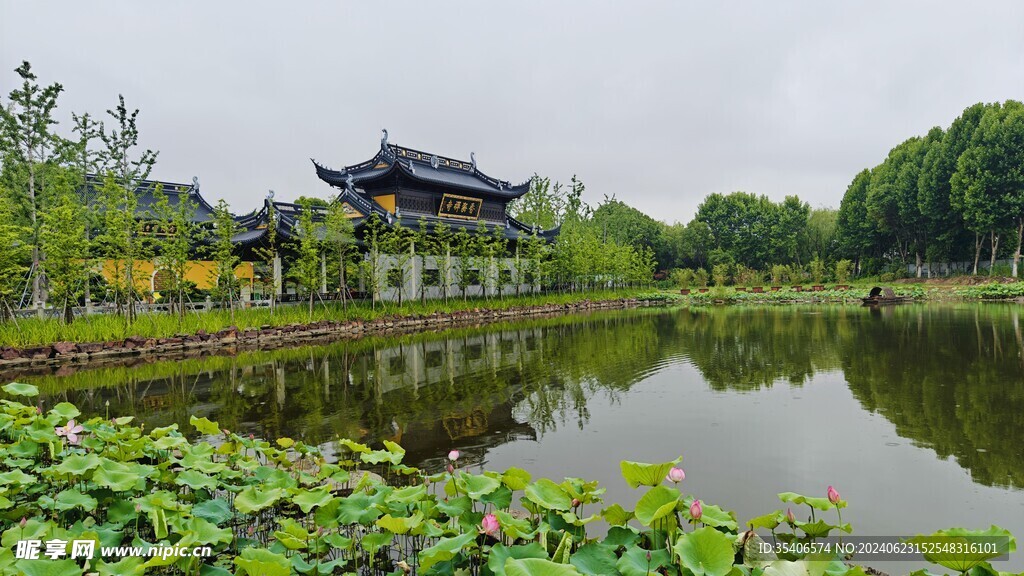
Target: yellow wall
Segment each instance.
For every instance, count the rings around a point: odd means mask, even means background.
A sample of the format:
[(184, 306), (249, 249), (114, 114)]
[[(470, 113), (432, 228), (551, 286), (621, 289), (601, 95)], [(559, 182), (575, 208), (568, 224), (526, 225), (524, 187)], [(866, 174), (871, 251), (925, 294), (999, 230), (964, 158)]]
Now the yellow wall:
[[(210, 289), (213, 285), (214, 278), (215, 262), (209, 261), (191, 261), (186, 272), (185, 279), (195, 283), (198, 289)], [(154, 263), (150, 261), (140, 261), (135, 264), (134, 280), (137, 289), (146, 291), (153, 290), (152, 280), (154, 272)], [(255, 276), (252, 262), (242, 262), (235, 270), (235, 277), (251, 284)], [(103, 260), (100, 271), (109, 283), (113, 278), (115, 273), (115, 260)]]
[(385, 195), (377, 196), (373, 198), (380, 206), (384, 208), (389, 212), (393, 214), (395, 213), (395, 197), (394, 193), (389, 195)]

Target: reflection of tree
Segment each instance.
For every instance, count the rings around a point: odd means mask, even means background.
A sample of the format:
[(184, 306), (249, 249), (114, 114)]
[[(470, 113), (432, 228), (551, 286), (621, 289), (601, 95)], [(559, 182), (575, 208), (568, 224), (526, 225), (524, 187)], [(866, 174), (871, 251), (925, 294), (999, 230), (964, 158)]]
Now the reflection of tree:
[(1024, 348), (1019, 309), (1000, 306), (942, 307), (892, 306), (878, 311), (838, 306), (637, 310), (535, 320), (390, 338), (368, 338), (329, 345), (78, 372), (70, 376), (35, 378), (48, 405), (64, 400), (75, 402), (88, 415), (110, 415), (134, 414), (149, 427), (176, 423), (187, 432), (189, 415), (209, 416), (228, 429), (270, 436), (290, 436), (318, 444), (337, 437), (401, 441), (409, 451), (409, 462), (425, 462), (452, 447), (489, 447), (520, 437), (535, 437), (567, 423), (582, 426), (589, 418), (587, 403), (600, 394), (613, 400), (665, 364), (681, 358), (692, 363), (714, 390), (752, 391), (780, 380), (802, 386), (818, 371), (842, 369), (853, 393), (865, 408), (885, 415), (902, 435), (935, 450), (940, 457), (954, 456), (980, 483), (1024, 487), (1024, 456), (1018, 433), (1024, 423)]
[(845, 349), (843, 369), (851, 390), (865, 408), (879, 412), (895, 424), (898, 433), (934, 450), (942, 459), (952, 456), (971, 473), (974, 480), (985, 485), (1024, 487), (1024, 456), (1020, 432), (1024, 427), (1024, 346), (1020, 332), (1019, 310), (1000, 305), (956, 309), (943, 307), (907, 307), (896, 310), (891, 318), (866, 323), (852, 335)]
[(681, 312), (683, 316), (675, 325), (686, 343), (684, 353), (695, 365), (712, 388), (718, 390), (754, 390), (772, 385), (776, 380), (784, 379), (794, 385), (802, 385), (817, 371), (837, 368), (839, 364), (839, 342), (853, 329), (848, 308), (767, 307), (755, 308), (722, 307)]

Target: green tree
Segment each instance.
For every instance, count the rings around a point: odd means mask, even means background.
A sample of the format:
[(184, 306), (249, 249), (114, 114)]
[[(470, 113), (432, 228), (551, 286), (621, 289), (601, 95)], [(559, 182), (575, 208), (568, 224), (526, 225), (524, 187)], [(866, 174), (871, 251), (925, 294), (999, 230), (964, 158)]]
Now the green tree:
[(460, 288), (463, 299), (467, 300), (467, 289), (472, 282), (472, 274), (474, 259), (476, 255), (476, 244), (473, 239), (464, 227), (460, 227), (454, 232), (452, 245), (456, 259), (455, 267), (456, 285)]
[(155, 256), (154, 261), (156, 270), (165, 272), (166, 286), (162, 288), (169, 293), (171, 305), (170, 313), (178, 312), (179, 321), (185, 319), (186, 277), (195, 248), (202, 241), (202, 231), (195, 221), (197, 203), (192, 200), (188, 192), (179, 192), (175, 204), (171, 203), (162, 186), (158, 186), (154, 192), (155, 203), (152, 210), (154, 228), (153, 241)]
[(46, 175), (55, 165), (66, 146), (64, 140), (51, 130), (57, 123), (54, 116), (58, 98), (64, 87), (59, 82), (41, 88), (29, 62), (24, 61), (15, 71), (21, 79), (21, 87), (10, 91), (8, 104), (0, 103), (0, 151), (2, 155), (3, 175), (9, 189), (13, 193), (17, 209), (24, 215), (30, 230), (32, 292), (31, 296), (33, 304), (43, 302), (41, 267), (42, 255), (40, 251), (40, 213), (46, 202), (48, 189)]
[(211, 241), (208, 247), (208, 252), (214, 264), (211, 274), (212, 294), (215, 299), (228, 306), (232, 321), (234, 321), (234, 303), (236, 299), (238, 290), (238, 280), (236, 276), (236, 269), (241, 261), (234, 249), (234, 238), (238, 233), (238, 225), (224, 199), (220, 199), (214, 207), (213, 212), (213, 228)]
[[(77, 184), (80, 188), (86, 226), (86, 241), (92, 243), (92, 232), (99, 224), (99, 216), (96, 206), (95, 191), (88, 181), (88, 176), (97, 174), (100, 164), (100, 152), (92, 147), (93, 141), (98, 140), (103, 131), (103, 123), (93, 120), (89, 112), (81, 115), (72, 113), (74, 125), (73, 130), (77, 137), (70, 145), (71, 164), (76, 175)], [(95, 263), (92, 254), (87, 254), (83, 264), (85, 275), (84, 297), (87, 304), (91, 300), (91, 280)]]
[(400, 221), (396, 219), (394, 223), (384, 231), (382, 240), (383, 248), (389, 259), (389, 265), (386, 277), (388, 286), (396, 288), (398, 297), (397, 302), (398, 306), (402, 307), (406, 284), (409, 279), (409, 264), (412, 258), (410, 250), (410, 236), (409, 231), (401, 225)]
[(535, 174), (531, 180), (528, 192), (511, 203), (508, 209), (510, 214), (515, 218), (533, 228), (546, 229), (553, 229), (560, 223), (566, 200), (560, 184), (556, 182), (552, 184), (550, 178), (542, 178)]
[(293, 277), (306, 291), (308, 295), (308, 309), (310, 321), (312, 318), (314, 299), (322, 279), (321, 246), (320, 232), (321, 224), (314, 219), (314, 203), (307, 198), (300, 198), (299, 207), (299, 213), (295, 230), (297, 241), (293, 247), (296, 257), (290, 268)]
[(79, 199), (75, 196), (69, 174), (66, 178), (63, 188), (41, 213), (41, 245), (46, 255), (46, 276), (51, 299), (61, 307), (65, 323), (70, 324), (74, 321), (73, 308), (86, 282), (86, 278), (82, 271), (82, 263), (88, 253), (88, 242), (86, 234), (86, 219)]
[[(104, 146), (100, 156), (103, 165), (104, 183), (101, 194), (104, 213), (104, 234), (100, 244), (105, 247), (107, 256), (114, 261), (115, 286), (122, 286), (126, 313), (129, 323), (135, 320), (135, 302), (137, 264), (149, 256), (149, 239), (140, 237), (141, 227), (136, 214), (138, 193), (154, 167), (159, 153), (147, 149), (137, 153), (139, 134), (137, 124), (138, 108), (129, 113), (123, 96), (119, 94), (118, 107), (107, 110), (107, 114), (114, 119), (114, 128), (99, 133)], [(114, 293), (119, 308), (121, 302)]]
[[(279, 288), (278, 283), (280, 271), (278, 267), (278, 260), (279, 256), (277, 240), (277, 225), (279, 217), (273, 202), (266, 201), (267, 217), (267, 233), (264, 245), (255, 247), (253, 251), (260, 260), (264, 269), (260, 275), (262, 288), (269, 292), (269, 306), (271, 315), (275, 313), (277, 296)], [(267, 199), (273, 196), (271, 192)]]
[(451, 258), (452, 254), (453, 240), (450, 226), (442, 221), (437, 221), (433, 226), (432, 234), (430, 238), (436, 260), (435, 260), (438, 273), (438, 281), (442, 291), (442, 296), (447, 304), (450, 288), (450, 279), (452, 275), (452, 262)]
[(25, 275), (28, 270), (26, 263), (30, 261), (32, 246), (28, 241), (32, 232), (31, 228), (22, 224), (15, 216), (14, 204), (9, 190), (0, 185), (0, 246), (5, 247), (0, 252), (0, 320), (5, 321), (11, 317), (12, 305), (16, 300), (24, 284)]
[(876, 228), (868, 217), (867, 198), (871, 177), (871, 171), (866, 169), (856, 175), (844, 194), (837, 214), (836, 227), (839, 240), (839, 250), (842, 255), (853, 258), (855, 267), (859, 272), (861, 259), (866, 256), (874, 253), (879, 243), (879, 236)]
[(987, 233), (990, 241), (990, 274), (994, 273), (994, 264), (997, 257), (1001, 235), (1005, 229), (1012, 225), (1015, 216), (1008, 211), (1008, 202), (1019, 183), (1020, 165), (1013, 165), (1014, 160), (1020, 160), (1020, 154), (1014, 154), (1006, 149), (1014, 139), (1013, 120), (1006, 120), (1016, 116), (1021, 106), (1019, 102), (1009, 101), (1003, 105), (996, 104), (986, 109), (968, 147), (958, 160), (957, 169), (951, 180), (951, 195), (957, 198), (957, 203), (962, 209), (965, 223), (969, 229), (979, 234)]
[(380, 297), (380, 291), (383, 284), (381, 277), (382, 271), (382, 241), (384, 233), (384, 225), (379, 215), (375, 211), (367, 219), (364, 225), (363, 240), (367, 250), (366, 258), (360, 262), (360, 266), (363, 279), (367, 289), (371, 295), (371, 308), (376, 309), (376, 303)]
[(325, 243), (333, 257), (337, 259), (339, 268), (339, 288), (344, 307), (347, 311), (348, 291), (346, 269), (351, 252), (355, 245), (354, 227), (351, 219), (344, 209), (344, 205), (340, 202), (334, 202), (329, 206), (325, 222)]

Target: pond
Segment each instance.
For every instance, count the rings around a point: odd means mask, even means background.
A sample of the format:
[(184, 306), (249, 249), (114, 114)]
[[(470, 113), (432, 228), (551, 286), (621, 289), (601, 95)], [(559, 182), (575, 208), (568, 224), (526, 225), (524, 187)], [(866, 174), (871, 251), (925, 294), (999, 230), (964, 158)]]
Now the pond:
[[(88, 414), (135, 415), (150, 428), (176, 422), (187, 431), (189, 414), (205, 416), (232, 430), (270, 437), (289, 436), (320, 444), (331, 454), (337, 436), (375, 442), (390, 438), (408, 449), (407, 464), (438, 469), (449, 449), (459, 448), (470, 466), (501, 470), (513, 465), (553, 478), (572, 476), (599, 480), (608, 490), (605, 500), (632, 504), (639, 495), (622, 482), (617, 465), (621, 459), (656, 462), (683, 455), (684, 491), (736, 511), (740, 522), (781, 507), (775, 494), (785, 491), (824, 496), (827, 485), (835, 485), (850, 505), (843, 515), (858, 535), (901, 536), (954, 526), (983, 528), (995, 523), (1024, 538), (1024, 308), (1015, 305), (933, 304), (867, 308), (843, 306), (738, 307), (632, 310), (559, 317), (386, 339), (372, 338), (312, 347), (85, 371), (69, 375), (23, 378), (41, 387), (46, 405), (68, 399)], [(996, 563), (1000, 570), (1024, 571), (1024, 560)], [(905, 574), (907, 565), (878, 566)]]

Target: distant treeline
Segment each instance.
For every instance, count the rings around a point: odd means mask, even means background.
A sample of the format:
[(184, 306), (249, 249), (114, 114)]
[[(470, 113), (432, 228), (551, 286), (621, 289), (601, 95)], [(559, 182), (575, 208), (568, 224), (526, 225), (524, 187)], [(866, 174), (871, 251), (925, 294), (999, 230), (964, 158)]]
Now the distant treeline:
[(973, 261), (973, 273), (977, 273), (979, 260), (984, 251), (993, 265), (996, 258), (1011, 251), (1013, 260), (1012, 275), (1017, 276), (1024, 222), (1024, 105), (1015, 100), (999, 104), (976, 104), (968, 108), (945, 130), (935, 126), (924, 137), (913, 137), (896, 146), (881, 164), (858, 173), (844, 195), (838, 215), (839, 252), (859, 263), (863, 269), (877, 269), (888, 263), (915, 263), (919, 276), (925, 262)]

